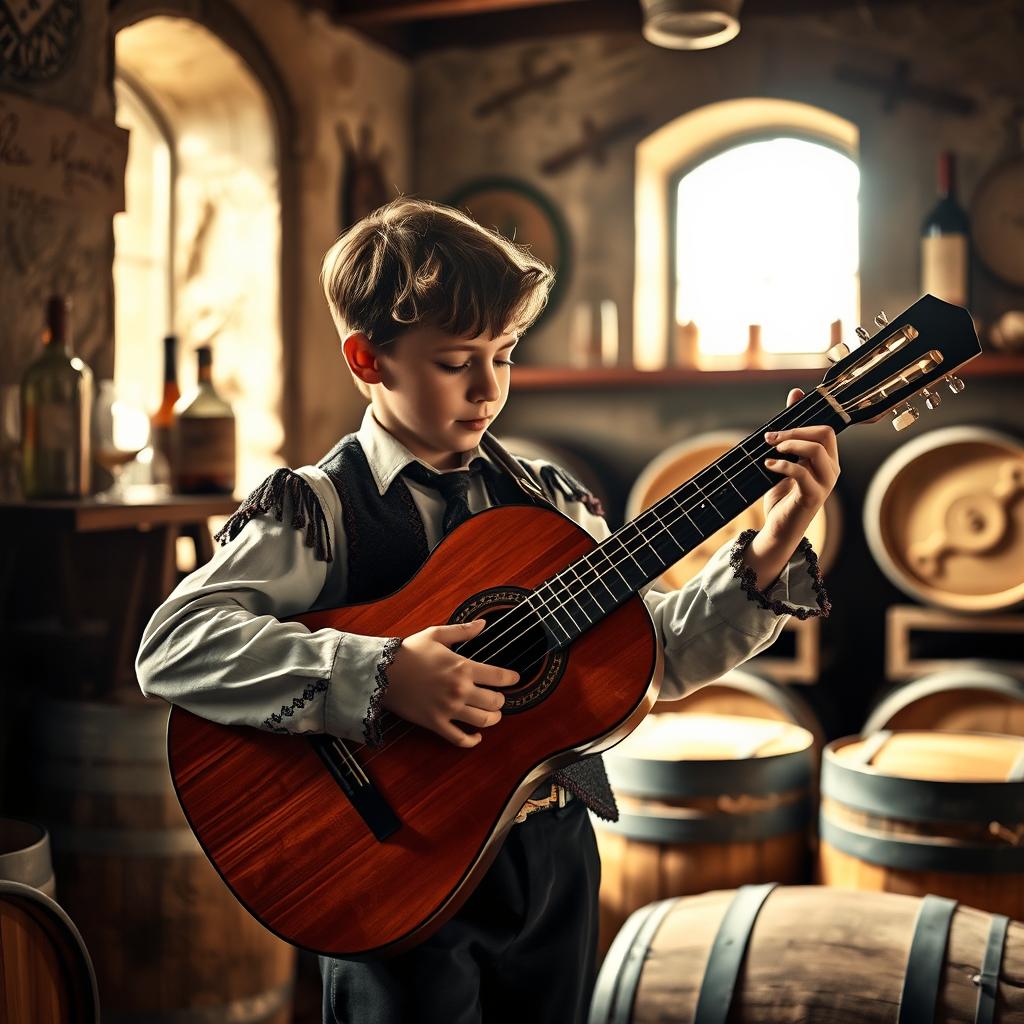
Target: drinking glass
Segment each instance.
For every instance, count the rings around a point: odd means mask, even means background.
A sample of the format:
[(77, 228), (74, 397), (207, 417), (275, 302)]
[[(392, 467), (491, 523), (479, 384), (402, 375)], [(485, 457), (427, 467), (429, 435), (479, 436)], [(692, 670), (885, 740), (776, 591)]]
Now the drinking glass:
[(149, 418), (142, 409), (120, 394), (112, 380), (100, 381), (93, 416), (92, 439), (94, 460), (111, 474), (113, 482), (110, 487), (94, 496), (96, 501), (121, 502), (126, 500), (126, 490), (121, 479), (124, 468), (147, 446), (150, 432)]

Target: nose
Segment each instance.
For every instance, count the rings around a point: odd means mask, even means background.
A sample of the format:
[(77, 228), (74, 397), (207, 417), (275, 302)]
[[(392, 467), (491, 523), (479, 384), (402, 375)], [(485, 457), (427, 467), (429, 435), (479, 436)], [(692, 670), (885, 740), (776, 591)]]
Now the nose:
[(474, 403), (495, 402), (502, 396), (496, 373), (493, 367), (489, 365), (485, 365), (472, 372), (469, 394), (469, 400)]

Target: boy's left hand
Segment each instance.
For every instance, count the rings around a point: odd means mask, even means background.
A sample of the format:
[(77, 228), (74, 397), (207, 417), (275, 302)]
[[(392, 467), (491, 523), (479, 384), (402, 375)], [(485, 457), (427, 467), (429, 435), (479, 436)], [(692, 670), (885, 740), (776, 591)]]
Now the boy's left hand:
[[(764, 533), (784, 544), (791, 542), (795, 546), (804, 535), (811, 521), (833, 489), (840, 471), (836, 435), (831, 427), (816, 425), (778, 431), (775, 435), (765, 435), (766, 442), (780, 452), (797, 456), (800, 462), (777, 459), (765, 463), (769, 470), (789, 478), (773, 486), (763, 497), (765, 520)], [(788, 395), (787, 408), (805, 396), (801, 389), (792, 389)]]

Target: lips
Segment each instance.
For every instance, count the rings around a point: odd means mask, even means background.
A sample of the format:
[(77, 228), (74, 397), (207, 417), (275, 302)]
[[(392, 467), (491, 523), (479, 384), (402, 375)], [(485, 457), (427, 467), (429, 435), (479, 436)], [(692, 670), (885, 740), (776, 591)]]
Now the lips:
[(491, 417), (483, 417), (478, 419), (466, 420), (459, 420), (457, 422), (473, 429), (481, 429), (487, 425)]

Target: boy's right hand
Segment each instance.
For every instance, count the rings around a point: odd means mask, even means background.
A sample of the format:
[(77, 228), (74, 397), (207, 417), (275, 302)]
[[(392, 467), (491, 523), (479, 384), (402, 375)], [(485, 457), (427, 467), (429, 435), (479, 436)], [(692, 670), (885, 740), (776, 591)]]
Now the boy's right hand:
[(458, 721), (477, 728), (491, 726), (500, 721), (505, 696), (486, 687), (510, 686), (519, 680), (519, 674), (512, 670), (471, 660), (452, 650), (452, 645), (468, 641), (479, 634), (486, 622), (479, 619), (468, 623), (432, 626), (404, 639), (387, 670), (388, 685), (383, 698), (383, 706), (398, 717), (431, 730), (455, 745), (468, 748), (477, 745), (483, 739), (480, 732), (468, 733), (454, 723)]

